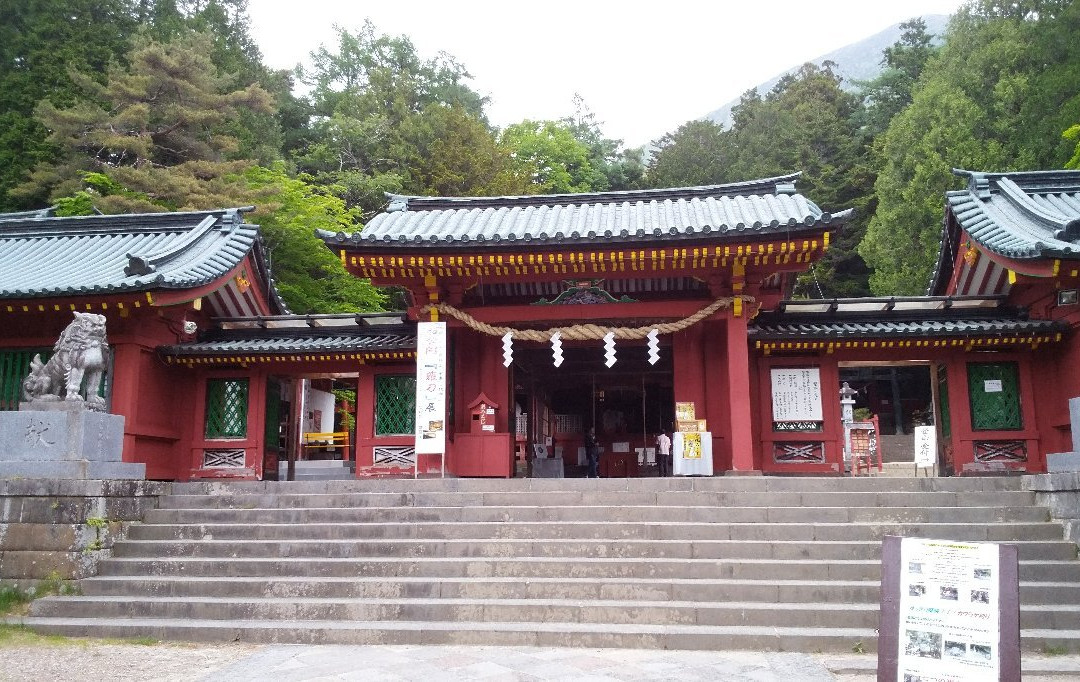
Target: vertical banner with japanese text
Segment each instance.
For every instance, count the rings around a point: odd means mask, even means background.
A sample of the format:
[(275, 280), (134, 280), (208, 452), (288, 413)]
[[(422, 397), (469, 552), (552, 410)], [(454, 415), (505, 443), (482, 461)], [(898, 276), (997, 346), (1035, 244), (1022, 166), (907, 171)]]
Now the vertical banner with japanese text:
[(446, 370), (446, 324), (442, 322), (420, 322), (417, 326), (417, 361), (415, 439), (415, 450), (417, 454), (445, 454)]

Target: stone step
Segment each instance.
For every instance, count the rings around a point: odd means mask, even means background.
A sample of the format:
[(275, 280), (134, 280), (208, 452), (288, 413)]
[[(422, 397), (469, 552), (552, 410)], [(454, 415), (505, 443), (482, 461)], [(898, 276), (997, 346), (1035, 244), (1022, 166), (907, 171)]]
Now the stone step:
[[(768, 580), (794, 580), (808, 575), (831, 580), (871, 580), (880, 578), (880, 561), (824, 560), (643, 558), (592, 559), (575, 557), (465, 558), (309, 558), (169, 558), (115, 558), (102, 560), (99, 565), (100, 575), (135, 575), (260, 576), (283, 575), (321, 577), (372, 576), (463, 577), (584, 577), (597, 579), (605, 577), (695, 579), (726, 578)], [(1021, 562), (1019, 568), (1020, 579), (1035, 581), (1080, 581), (1080, 561), (1042, 561)]]
[[(869, 628), (825, 628), (568, 623), (512, 623), (409, 621), (291, 621), (164, 619), (57, 618), (53, 619), (29, 617), (21, 621), (39, 632), (64, 635), (127, 638), (151, 636), (158, 639), (211, 642), (232, 641), (272, 643), (415, 645), (467, 645), (602, 648), (606, 647), (699, 650), (824, 651), (849, 651), (855, 646), (870, 653), (876, 646), (876, 632)], [(1021, 630), (1021, 647), (1026, 651), (1042, 651), (1049, 647), (1078, 650), (1080, 631)]]
[(273, 523), (253, 521), (241, 523), (181, 523), (132, 526), (131, 537), (141, 539), (248, 539), (267, 540), (316, 539), (464, 539), (475, 540), (498, 539), (589, 539), (716, 540), (792, 541), (879, 541), (887, 535), (963, 541), (1006, 542), (1029, 540), (1059, 541), (1064, 537), (1060, 524), (1027, 522), (978, 523), (752, 523), (630, 523), (606, 524), (589, 521), (572, 521), (560, 523), (448, 523), (432, 522), (402, 523), (394, 521), (378, 522), (309, 522)]
[[(543, 599), (681, 601), (718, 602), (746, 601), (776, 603), (860, 603), (877, 604), (879, 600), (879, 580), (864, 581), (717, 579), (693, 580), (688, 579), (586, 578), (532, 578), (526, 581), (516, 577), (477, 577), (445, 578), (386, 576), (312, 577), (278, 576), (239, 577), (235, 576), (114, 576), (92, 577), (81, 582), (83, 594), (90, 596), (223, 597), (246, 598), (268, 597), (357, 598)], [(1025, 582), (1020, 585), (1021, 602), (1026, 608), (1037, 605), (1080, 604), (1080, 582)]]
[[(879, 542), (822, 541), (809, 543), (800, 541), (668, 540), (630, 540), (609, 538), (598, 540), (384, 540), (344, 539), (242, 540), (208, 539), (190, 540), (130, 538), (114, 547), (112, 556), (126, 558), (185, 557), (286, 557), (341, 558), (371, 556), (380, 557), (520, 557), (647, 558), (651, 557), (800, 559), (833, 560), (838, 559), (879, 560), (881, 547)], [(1062, 541), (1021, 541), (1015, 543), (1021, 560), (1069, 560), (1078, 558), (1075, 543)], [(148, 536), (148, 532), (164, 530), (159, 526), (140, 526), (137, 536)]]
[[(439, 621), (531, 622), (674, 624), (726, 626), (820, 627), (822, 623), (845, 628), (877, 628), (878, 606), (870, 603), (791, 602), (787, 603), (617, 600), (400, 598), (311, 598), (130, 597), (80, 596), (43, 598), (33, 602), (31, 614), (37, 617), (85, 618), (184, 618), (214, 620), (258, 620)], [(1021, 628), (1080, 629), (1080, 610), (1071, 605), (1021, 606)]]
[(635, 506), (608, 506), (466, 507), (338, 508), (153, 509), (145, 517), (145, 523), (276, 523), (339, 522), (362, 523), (392, 519), (398, 522), (520, 523), (525, 522), (561, 523), (575, 521), (591, 521), (597, 523), (693, 523), (722, 521), (726, 523), (794, 523), (812, 520), (817, 523), (864, 523), (877, 522), (932, 523), (1046, 522), (1050, 520), (1048, 509), (1035, 506), (1009, 507), (894, 507), (888, 508), (866, 507), (748, 507), (744, 508)]
[(208, 495), (262, 493), (280, 494), (407, 493), (436, 492), (538, 492), (594, 491), (617, 492), (695, 491), (764, 493), (769, 492), (910, 492), (914, 491), (975, 492), (1023, 491), (1021, 476), (954, 477), (907, 479), (824, 477), (718, 477), (705, 477), (590, 479), (379, 479), (321, 482), (251, 481), (202, 481), (173, 484), (172, 493), (179, 495)]
[(872, 604), (791, 603), (777, 604), (754, 602), (715, 603), (656, 601), (588, 601), (561, 599), (490, 599), (282, 598), (238, 599), (234, 598), (84, 597), (51, 597), (34, 601), (33, 616), (72, 618), (184, 618), (214, 620), (257, 620), (440, 621), (610, 623), (713, 625), (816, 627), (827, 621), (831, 627), (858, 628), (876, 628), (878, 620), (877, 606)]
[(564, 623), (508, 623), (416, 621), (279, 621), (243, 620), (226, 621), (183, 619), (38, 618), (29, 617), (20, 621), (38, 632), (63, 635), (126, 638), (149, 636), (157, 639), (210, 642), (233, 641), (263, 643), (422, 645), (458, 645), (617, 648), (665, 648), (691, 650), (847, 651), (858, 641), (868, 650), (873, 650), (875, 634), (873, 629), (770, 627)]
[(513, 492), (414, 492), (408, 493), (376, 492), (328, 494), (250, 493), (233, 493), (209, 495), (170, 495), (161, 497), (159, 507), (163, 509), (188, 509), (380, 507), (519, 506), (551, 506), (656, 505), (664, 507), (700, 506), (720, 507), (938, 507), (1033, 506), (1036, 494), (1029, 491), (957, 492), (769, 492), (661, 491), (636, 492), (596, 491), (517, 491)]

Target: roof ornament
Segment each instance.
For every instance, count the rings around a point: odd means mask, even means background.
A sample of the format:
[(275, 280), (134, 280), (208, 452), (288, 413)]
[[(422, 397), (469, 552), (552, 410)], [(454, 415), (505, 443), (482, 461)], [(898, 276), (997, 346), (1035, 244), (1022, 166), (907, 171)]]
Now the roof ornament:
[(392, 195), (388, 195), (390, 202), (385, 212), (398, 212), (407, 211), (409, 198), (407, 196), (390, 194)]
[(775, 194), (780, 195), (792, 195), (796, 193), (795, 182), (783, 182), (775, 184)]
[(972, 173), (970, 177), (969, 187), (971, 192), (976, 195), (979, 199), (985, 201), (991, 198), (990, 182), (988, 177), (982, 173)]
[(127, 252), (128, 264), (124, 269), (125, 276), (143, 276), (155, 272), (158, 265), (170, 261), (186, 251), (191, 246), (205, 235), (219, 220), (218, 215), (212, 214), (205, 217), (199, 224), (180, 240), (171, 244), (168, 248), (157, 253), (142, 256)]

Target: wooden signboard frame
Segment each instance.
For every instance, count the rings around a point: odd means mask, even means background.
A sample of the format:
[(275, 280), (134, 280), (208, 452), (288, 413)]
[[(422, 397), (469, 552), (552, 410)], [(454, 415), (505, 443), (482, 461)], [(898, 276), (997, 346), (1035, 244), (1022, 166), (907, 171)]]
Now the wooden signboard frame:
[[(878, 643), (878, 665), (877, 678), (879, 682), (904, 682), (898, 678), (899, 672), (901, 637), (901, 590), (905, 587), (902, 583), (902, 543), (904, 538), (886, 535), (882, 544), (882, 569)], [(997, 583), (998, 638), (996, 643), (998, 660), (998, 682), (1012, 682), (1021, 678), (1018, 561), (1018, 554), (1016, 545), (997, 545), (998, 552)], [(985, 670), (973, 669), (970, 677), (959, 677), (952, 675), (949, 679), (968, 680), (982, 682), (989, 679)]]

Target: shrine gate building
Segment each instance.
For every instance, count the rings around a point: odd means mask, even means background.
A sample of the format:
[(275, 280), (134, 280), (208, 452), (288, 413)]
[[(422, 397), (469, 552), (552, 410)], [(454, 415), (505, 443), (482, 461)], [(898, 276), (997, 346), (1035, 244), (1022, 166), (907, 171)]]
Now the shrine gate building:
[(360, 315), (290, 315), (277, 297), (255, 225), (244, 223), (241, 211), (77, 218), (18, 213), (0, 218), (0, 408), (13, 409), (29, 354), (48, 348), (76, 309), (105, 313), (114, 354), (109, 396), (112, 411), (126, 416), (124, 460), (147, 462), (150, 478), (272, 478), (286, 452), (302, 458), (308, 432), (342, 431), (356, 477), (430, 474), (438, 465), (413, 451), (417, 320), (447, 322), (446, 475), (500, 477), (523, 475), (523, 455), (549, 454), (577, 473), (585, 431), (596, 428), (609, 476), (641, 476), (635, 451), (652, 445), (655, 432), (673, 430), (689, 405), (711, 451), (710, 467), (690, 473), (844, 474), (844, 436), (838, 390), (850, 382), (861, 409), (876, 413), (895, 453), (916, 425), (934, 426), (941, 472), (959, 475), (1045, 471), (1045, 454), (1070, 449), (1067, 399), (1080, 394), (1076, 326), (1080, 321), (1080, 172), (989, 174), (959, 171), (968, 187), (948, 194), (941, 250), (927, 296), (825, 300), (791, 300), (794, 279), (821, 258), (852, 213), (824, 211), (796, 191), (797, 174), (718, 186), (587, 194), (481, 198), (391, 197), (388, 208), (357, 233), (318, 234), (353, 274), (406, 292), (407, 311)]

